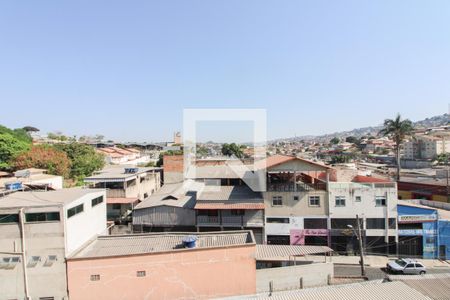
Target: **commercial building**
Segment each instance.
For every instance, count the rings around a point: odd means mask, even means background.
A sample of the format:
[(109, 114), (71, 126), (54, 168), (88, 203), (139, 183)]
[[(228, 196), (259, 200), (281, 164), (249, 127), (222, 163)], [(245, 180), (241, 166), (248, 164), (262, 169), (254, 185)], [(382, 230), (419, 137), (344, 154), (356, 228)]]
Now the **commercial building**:
[(403, 201), (399, 200), (398, 209), (398, 233), (399, 237), (398, 254), (405, 257), (416, 257), (432, 259), (440, 258), (441, 259), (448, 259), (450, 256), (450, 211), (443, 209), (439, 209), (423, 205), (415, 201)]
[(107, 201), (107, 215), (109, 221), (126, 222), (131, 221), (131, 213), (134, 206), (147, 198), (160, 188), (161, 183), (160, 174), (161, 168), (136, 167), (124, 165), (118, 166), (109, 166), (95, 173), (91, 176), (83, 180), (92, 188), (106, 189)]
[(104, 190), (93, 189), (72, 188), (53, 191), (15, 192), (0, 199), (0, 299), (24, 299), (28, 296), (32, 299), (67, 299), (66, 264), (65, 258), (69, 256), (88, 241), (97, 235), (106, 233), (106, 195)]

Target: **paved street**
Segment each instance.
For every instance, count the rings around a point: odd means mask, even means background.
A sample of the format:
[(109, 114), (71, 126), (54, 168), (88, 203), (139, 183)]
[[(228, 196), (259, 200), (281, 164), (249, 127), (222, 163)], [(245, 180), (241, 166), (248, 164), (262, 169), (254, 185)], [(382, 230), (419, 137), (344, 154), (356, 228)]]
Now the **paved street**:
[[(334, 269), (335, 273), (335, 276), (360, 276), (360, 266), (356, 265), (335, 265)], [(366, 274), (369, 280), (381, 279), (385, 277), (385, 273), (382, 268), (370, 267), (366, 267)], [(450, 268), (428, 268), (426, 272), (429, 274), (450, 273)]]

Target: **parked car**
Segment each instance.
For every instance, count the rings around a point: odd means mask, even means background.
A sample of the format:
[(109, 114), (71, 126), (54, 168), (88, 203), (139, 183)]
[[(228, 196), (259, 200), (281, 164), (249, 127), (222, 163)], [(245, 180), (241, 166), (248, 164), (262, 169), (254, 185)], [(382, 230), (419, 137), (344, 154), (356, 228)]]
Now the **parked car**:
[(422, 275), (426, 273), (426, 269), (424, 265), (423, 264), (412, 259), (403, 258), (401, 259), (397, 259), (388, 263), (387, 262), (386, 268), (387, 266), (387, 271), (392, 273), (411, 274), (418, 274)]

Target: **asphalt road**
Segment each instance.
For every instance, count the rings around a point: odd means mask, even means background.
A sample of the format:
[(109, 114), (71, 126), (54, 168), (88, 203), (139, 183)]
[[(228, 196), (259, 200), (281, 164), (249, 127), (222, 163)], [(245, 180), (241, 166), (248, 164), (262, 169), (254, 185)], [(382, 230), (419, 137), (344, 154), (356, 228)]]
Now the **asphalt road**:
[[(360, 266), (356, 265), (336, 265), (335, 263), (334, 270), (335, 276), (360, 276), (361, 272)], [(382, 279), (384, 278), (386, 274), (383, 268), (365, 267), (366, 272), (366, 276), (367, 276), (369, 280)], [(450, 268), (427, 268), (427, 274), (450, 273)]]

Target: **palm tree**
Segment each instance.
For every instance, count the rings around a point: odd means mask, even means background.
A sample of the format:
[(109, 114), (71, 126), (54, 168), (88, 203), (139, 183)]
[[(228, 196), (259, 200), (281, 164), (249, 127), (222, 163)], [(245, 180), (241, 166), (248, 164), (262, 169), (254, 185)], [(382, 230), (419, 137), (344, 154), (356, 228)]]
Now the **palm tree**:
[(405, 137), (411, 134), (413, 130), (413, 126), (412, 122), (408, 119), (402, 120), (400, 114), (397, 114), (396, 119), (386, 119), (384, 122), (384, 128), (379, 132), (384, 136), (389, 136), (395, 143), (395, 149), (397, 168), (396, 180), (399, 181), (400, 179), (400, 149), (401, 145), (405, 139)]

